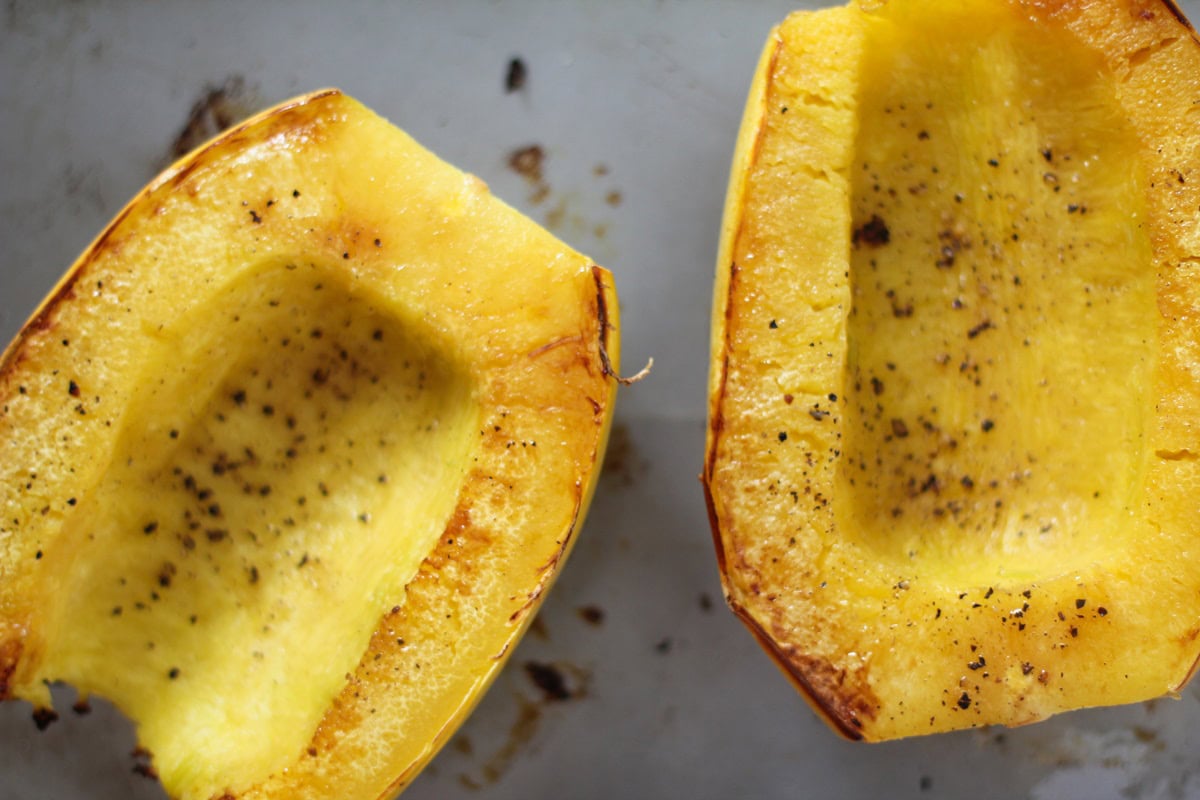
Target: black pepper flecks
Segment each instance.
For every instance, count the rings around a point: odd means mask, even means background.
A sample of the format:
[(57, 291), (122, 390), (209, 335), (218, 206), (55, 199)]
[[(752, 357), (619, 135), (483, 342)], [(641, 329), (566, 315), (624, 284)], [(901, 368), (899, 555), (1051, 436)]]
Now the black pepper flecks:
[(982, 333), (993, 328), (993, 324), (989, 319), (984, 319), (970, 329), (967, 334), (969, 339), (974, 339)]

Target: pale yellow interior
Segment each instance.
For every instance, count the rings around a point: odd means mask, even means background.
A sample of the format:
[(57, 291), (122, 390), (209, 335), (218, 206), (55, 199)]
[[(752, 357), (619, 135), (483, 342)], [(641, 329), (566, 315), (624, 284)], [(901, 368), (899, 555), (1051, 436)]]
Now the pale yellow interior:
[(45, 676), (112, 699), (139, 723), (139, 735), (167, 784), (199, 792), (259, 779), (300, 755), (324, 712), (359, 660), (382, 613), (405, 598), (403, 590), (452, 514), (470, 446), (478, 440), (478, 408), (467, 372), (424, 324), (381, 305), (340, 270), (302, 260), (275, 259), (258, 265), (180, 319), (147, 333), (158, 341), (144, 361), (141, 389), (122, 418), (115, 454), (93, 496), (82, 499), (54, 553), (70, 575), (49, 624)]
[(932, 9), (913, 3), (896, 13), (868, 16), (858, 103), (859, 130), (852, 172), (851, 311), (848, 320), (843, 455), (836, 494), (841, 525), (881, 556), (910, 565), (934, 562), (943, 577), (1035, 576), (1098, 560), (1126, 533), (1142, 469), (1144, 426), (1153, 409), (1149, 391), (1155, 345), (1155, 271), (1146, 231), (1134, 139), (1112, 101), (1113, 85), (1098, 67), (1097, 56), (1000, 9), (993, 19), (962, 20), (947, 3)]

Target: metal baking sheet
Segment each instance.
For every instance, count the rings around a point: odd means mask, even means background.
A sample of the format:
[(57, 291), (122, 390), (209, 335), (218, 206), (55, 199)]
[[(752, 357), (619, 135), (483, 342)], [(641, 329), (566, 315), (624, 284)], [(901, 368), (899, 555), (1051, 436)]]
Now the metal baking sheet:
[[(1200, 684), (1176, 699), (1070, 714), (1029, 728), (980, 730), (873, 746), (844, 743), (820, 722), (722, 604), (700, 484), (709, 309), (715, 249), (731, 150), (750, 76), (766, 33), (795, 3), (725, 0), (410, 2), (167, 3), (9, 0), (0, 18), (0, 336), (7, 341), (76, 256), (136, 190), (223, 115), (239, 115), (308, 90), (334, 85), (357, 97), (614, 272), (621, 297), (625, 360), (633, 370), (653, 356), (653, 376), (622, 393), (609, 464), (580, 542), (537, 622), (475, 714), (406, 794), (406, 798), (729, 798), (1200, 798)], [(134, 750), (133, 727), (99, 699), (87, 715), (72, 714), (73, 691), (54, 690), (64, 718), (40, 734), (20, 702), (0, 706), (0, 800), (163, 797)], [(540, 181), (511, 169), (510, 154), (534, 144), (544, 153)], [(551, 692), (533, 679), (540, 666), (554, 669), (564, 683)], [(525, 65), (524, 86), (509, 92), (505, 81), (513, 58)], [(1184, 10), (1200, 19), (1200, 1), (1186, 0)]]

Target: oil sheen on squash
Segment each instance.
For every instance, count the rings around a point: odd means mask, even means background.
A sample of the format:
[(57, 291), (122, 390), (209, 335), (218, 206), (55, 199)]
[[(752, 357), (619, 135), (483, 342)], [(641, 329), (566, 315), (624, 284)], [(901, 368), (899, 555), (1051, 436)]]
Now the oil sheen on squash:
[(1200, 304), (1195, 86), (1200, 70), (1200, 44), (1169, 6), (1152, 0), (1047, 5), (1019, 0), (889, 0), (793, 14), (772, 33), (758, 66), (734, 156), (717, 266), (705, 486), (727, 600), (820, 713), (845, 737), (877, 740), (992, 724), (1023, 724), (1074, 708), (1138, 701), (1177, 691), (1200, 658), (1200, 567), (1183, 554), (1195, 549), (1200, 515), (1199, 363), (1193, 328)]

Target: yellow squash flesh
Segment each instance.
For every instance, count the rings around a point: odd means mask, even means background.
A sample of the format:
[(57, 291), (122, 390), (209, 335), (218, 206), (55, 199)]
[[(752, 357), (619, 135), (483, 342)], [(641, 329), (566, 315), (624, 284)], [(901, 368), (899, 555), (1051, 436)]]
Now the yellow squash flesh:
[(1074, 708), (1132, 702), (1172, 692), (1184, 685), (1200, 656), (1200, 250), (1200, 45), (1175, 8), (1153, 0), (1042, 3), (1013, 0), (892, 0), (792, 15), (770, 36), (753, 84), (734, 159), (717, 270), (705, 484), (727, 599), (821, 714), (846, 737), (879, 740), (996, 723), (1019, 725)]
[(138, 196), (85, 252), (0, 360), (0, 694), (49, 708), (48, 681), (63, 681), (111, 700), (132, 717), (168, 792), (179, 798), (384, 797), (398, 792), (451, 734), (503, 664), (572, 546), (595, 485), (613, 407), (617, 304), (610, 275), (492, 196), (482, 182), (449, 166), (354, 100), (326, 90), (265, 112), (182, 159)]

